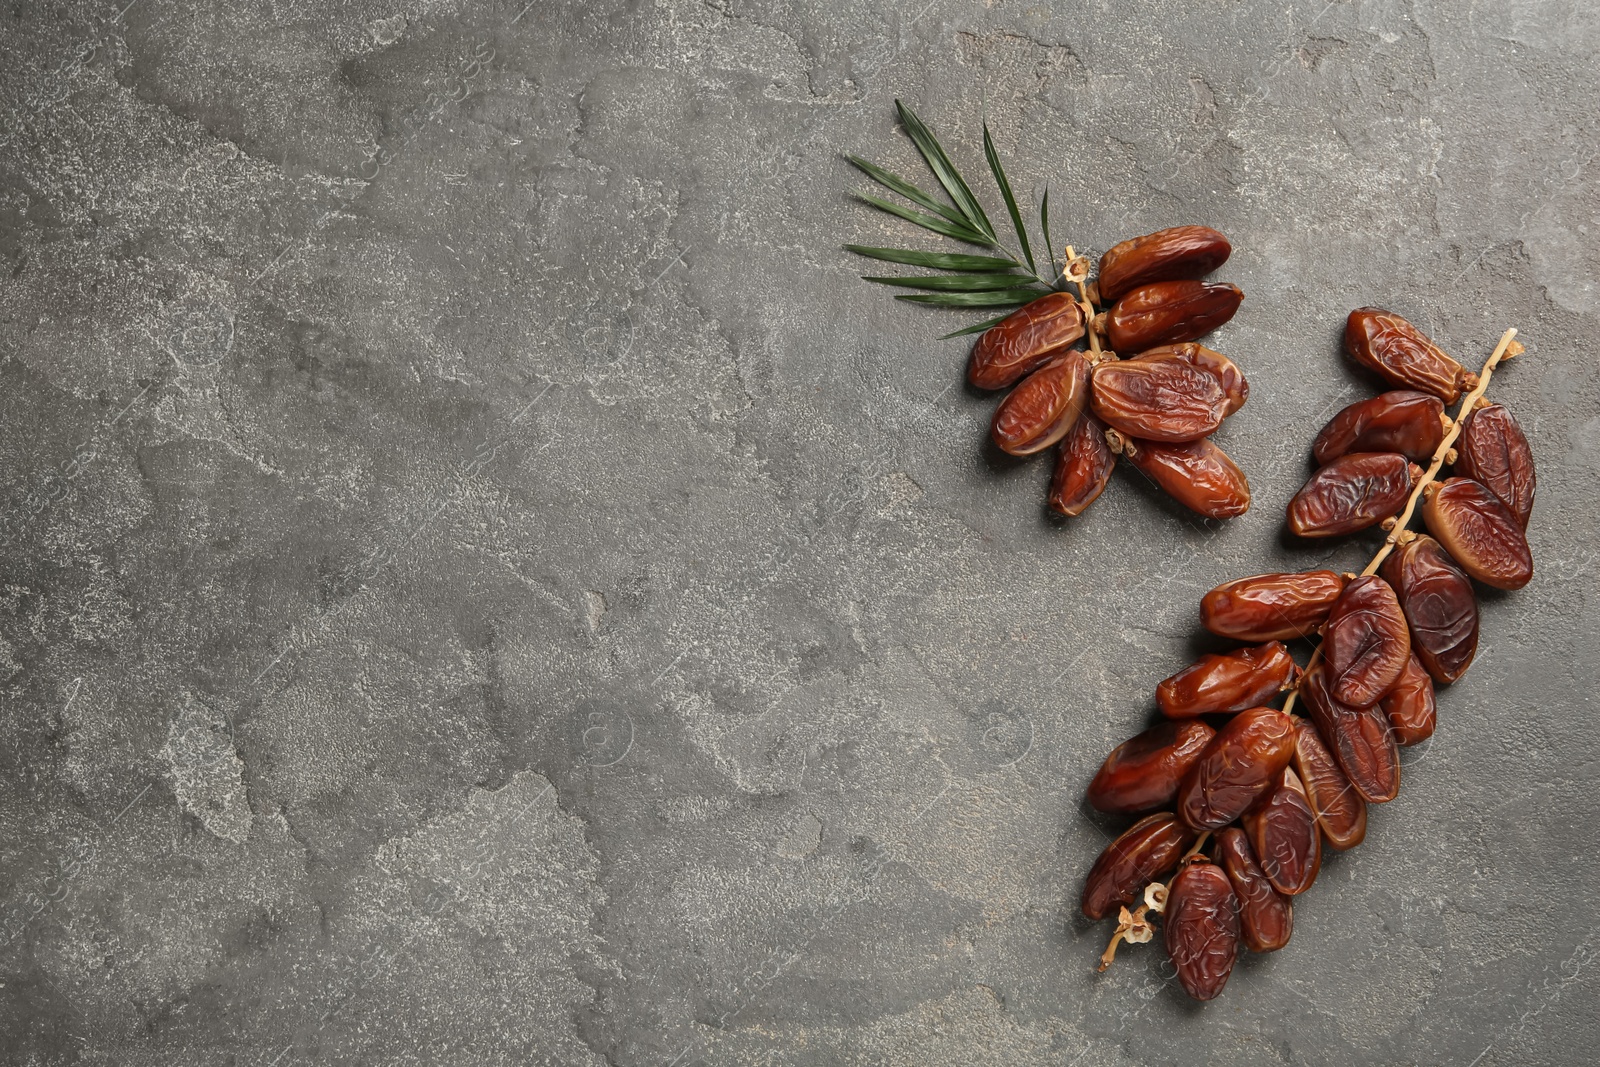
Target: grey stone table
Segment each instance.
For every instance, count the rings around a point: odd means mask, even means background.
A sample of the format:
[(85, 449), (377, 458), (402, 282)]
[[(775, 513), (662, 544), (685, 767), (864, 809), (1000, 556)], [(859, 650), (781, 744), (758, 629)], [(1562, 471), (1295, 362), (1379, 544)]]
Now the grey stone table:
[[(1596, 1042), (1596, 597), (1600, 412), (1595, 375), (1599, 13), (1588, 3), (1061, 3), (950, 0), (234, 2), (72, 0), (0, 11), (0, 443), (5, 492), (0, 667), (0, 1056), (6, 1064), (1299, 1064), (1587, 1064)], [(1220, 1001), (1191, 1005), (1149, 945), (1094, 973), (1107, 930), (1076, 917), (1080, 877), (1114, 825), (1084, 811), (1081, 789), (1107, 750), (1148, 719), (1153, 685), (1201, 650), (1195, 600), (1217, 581), (1276, 567), (1360, 567), (1371, 539), (1310, 546), (1285, 539), (1280, 518), (1325, 415), (1371, 388), (1338, 352), (1343, 313), (1368, 302), (1402, 311), (1475, 366), (1512, 324), (1529, 347), (1493, 387), (1523, 418), (1542, 463), (1531, 586), (1486, 599), (1483, 648), (1359, 850), (1329, 858), (1285, 952), (1243, 961)], [(1051, 188), (1057, 240), (1090, 249), (1180, 221), (1216, 224), (1237, 244), (1223, 275), (1250, 295), (1215, 341), (1251, 375), (1252, 401), (1218, 437), (1253, 480), (1256, 508), (1228, 525), (1196, 522), (1126, 472), (1083, 518), (1061, 523), (1041, 507), (1049, 464), (1006, 462), (982, 443), (992, 401), (960, 385), (966, 345), (933, 338), (976, 317), (891, 302), (839, 244), (915, 241), (915, 231), (853, 202), (848, 150), (921, 174), (892, 111), (911, 101), (978, 177), (985, 115), (1026, 199)]]

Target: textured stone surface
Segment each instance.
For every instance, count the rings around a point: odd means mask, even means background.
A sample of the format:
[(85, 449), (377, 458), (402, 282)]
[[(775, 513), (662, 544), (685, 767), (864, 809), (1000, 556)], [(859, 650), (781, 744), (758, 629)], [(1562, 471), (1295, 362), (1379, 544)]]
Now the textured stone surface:
[[(0, 1055), (7, 1064), (781, 1064), (1582, 1064), (1597, 1043), (1594, 801), (1600, 403), (1594, 368), (1600, 14), (1588, 3), (1064, 3), (852, 0), (182, 3), (72, 0), (0, 10), (0, 628)], [(1290, 544), (1280, 521), (1325, 415), (1371, 389), (1337, 351), (1343, 312), (1366, 302), (1394, 306), (1475, 366), (1507, 324), (1529, 345), (1493, 388), (1521, 417), (1542, 463), (1530, 587), (1487, 597), (1483, 648), (1359, 850), (1329, 859), (1283, 953), (1244, 960), (1219, 1002), (1189, 1005), (1149, 946), (1094, 974), (1107, 930), (1075, 917), (1079, 879), (1115, 824), (1085, 814), (1080, 792), (1105, 752), (1146, 720), (1154, 685), (1200, 649), (1195, 600), (1217, 581), (1275, 567), (1360, 567), (1370, 543)], [(1241, 315), (1214, 338), (1251, 375), (1252, 401), (1218, 437), (1251, 475), (1257, 508), (1229, 525), (1193, 522), (1126, 470), (1082, 519), (1061, 524), (1041, 510), (1048, 465), (1005, 461), (981, 442), (992, 402), (960, 385), (965, 345), (932, 338), (973, 318), (892, 303), (838, 245), (913, 240), (912, 230), (852, 202), (845, 150), (921, 173), (892, 116), (895, 96), (913, 102), (976, 179), (985, 114), (1021, 191), (1052, 189), (1057, 238), (1088, 249), (1179, 221), (1218, 225), (1238, 249), (1221, 275), (1249, 293)]]

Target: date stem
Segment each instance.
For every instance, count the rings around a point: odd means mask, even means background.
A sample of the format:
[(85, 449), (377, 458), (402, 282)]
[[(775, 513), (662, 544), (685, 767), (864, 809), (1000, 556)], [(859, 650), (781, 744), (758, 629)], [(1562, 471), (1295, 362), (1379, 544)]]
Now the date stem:
[[(1126, 907), (1121, 908), (1118, 926), (1114, 932), (1106, 950), (1101, 957), (1098, 971), (1104, 972), (1114, 960), (1117, 947), (1123, 942), (1134, 943), (1146, 943), (1153, 938), (1153, 927), (1148, 918), (1149, 911), (1163, 911), (1170, 883), (1155, 881), (1147, 885), (1143, 892), (1143, 898), (1146, 902), (1130, 913)], [(1201, 853), (1211, 835), (1209, 831), (1205, 831), (1179, 860), (1177, 869), (1181, 870), (1185, 863)]]
[(1069, 245), (1064, 248), (1064, 277), (1077, 287), (1079, 294), (1079, 303), (1084, 316), (1086, 331), (1092, 354), (1092, 362), (1098, 362), (1102, 354), (1099, 332), (1095, 325), (1097, 309), (1089, 294), (1087, 277), (1089, 270), (1088, 257), (1077, 255), (1073, 246)]

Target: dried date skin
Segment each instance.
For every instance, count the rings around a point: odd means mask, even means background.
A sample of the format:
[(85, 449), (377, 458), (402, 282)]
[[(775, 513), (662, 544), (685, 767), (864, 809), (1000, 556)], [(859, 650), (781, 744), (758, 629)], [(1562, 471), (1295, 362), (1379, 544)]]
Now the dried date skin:
[(1347, 582), (1344, 577), (1332, 571), (1319, 570), (1300, 573), (1269, 573), (1242, 578), (1221, 585), (1207, 593), (1201, 604), (1201, 622), (1212, 633), (1235, 640), (1256, 642), (1309, 636), (1319, 630)]
[(1436, 722), (1436, 697), (1432, 679), (1413, 653), (1399, 681), (1380, 701), (1380, 706), (1388, 718), (1397, 745), (1408, 746), (1424, 741), (1434, 733)]
[(1410, 657), (1410, 631), (1394, 590), (1378, 575), (1365, 575), (1352, 580), (1335, 603), (1324, 626), (1322, 651), (1333, 696), (1342, 703), (1360, 706), (1375, 704), (1397, 683)]
[(1239, 906), (1241, 930), (1245, 944), (1251, 951), (1259, 953), (1275, 951), (1285, 946), (1293, 935), (1293, 903), (1274, 888), (1260, 868), (1245, 832), (1237, 827), (1227, 827), (1217, 834), (1218, 858), (1233, 887)]
[(1216, 376), (1174, 355), (1168, 358), (1146, 358), (1101, 362), (1092, 371), (1091, 405), (1096, 415), (1109, 426), (1131, 436), (1146, 440), (1173, 443), (1192, 441), (1213, 433), (1226, 416), (1229, 401)]
[(1275, 889), (1286, 896), (1293, 896), (1308, 890), (1315, 880), (1321, 864), (1320, 832), (1315, 814), (1311, 808), (1299, 779), (1290, 768), (1286, 767), (1277, 788), (1262, 802), (1245, 815), (1244, 822), (1253, 850), (1261, 869)]
[(1222, 654), (1209, 654), (1159, 684), (1157, 691), (1158, 704), (1163, 714), (1170, 718), (1179, 719), (1214, 713), (1230, 713), (1261, 705), (1274, 695), (1288, 688), (1297, 674), (1297, 668), (1286, 647), (1279, 640)]
[(1374, 307), (1353, 310), (1348, 317), (1344, 339), (1346, 349), (1355, 360), (1394, 384), (1431, 393), (1447, 403), (1453, 403), (1462, 393), (1476, 386), (1478, 377), (1446, 354), (1417, 328), (1399, 315)]
[(1112, 348), (1120, 352), (1139, 352), (1160, 345), (1194, 341), (1231, 320), (1245, 295), (1238, 287), (1225, 283), (1208, 283), (1195, 280), (1178, 280), (1152, 283), (1132, 290), (1122, 297), (1106, 315), (1107, 338)]
[(1341, 851), (1354, 847), (1364, 839), (1367, 822), (1366, 801), (1354, 788), (1323, 740), (1317, 728), (1309, 720), (1296, 718), (1296, 749), (1293, 765), (1305, 789), (1306, 798), (1315, 815), (1324, 839), (1330, 847)]
[(1110, 813), (1134, 814), (1171, 806), (1183, 775), (1205, 749), (1216, 732), (1202, 721), (1162, 722), (1114, 749), (1088, 787), (1087, 800), (1098, 810)]
[(1385, 803), (1398, 795), (1400, 777), (1399, 753), (1387, 717), (1378, 706), (1362, 707), (1344, 704), (1334, 697), (1328, 684), (1324, 665), (1317, 662), (1304, 673), (1299, 691), (1321, 737), (1356, 792), (1368, 803)]
[(1080, 515), (1103, 491), (1115, 466), (1115, 456), (1105, 439), (1106, 427), (1090, 411), (1084, 411), (1069, 433), (1061, 442), (1048, 496), (1049, 507), (1061, 514), (1072, 516)]
[(1399, 512), (1404, 506), (1420, 470), (1400, 453), (1350, 453), (1335, 459), (1315, 472), (1289, 503), (1286, 514), (1290, 528), (1298, 536), (1312, 538), (1338, 536), (1370, 527)]
[(1523, 529), (1512, 512), (1487, 488), (1470, 478), (1454, 477), (1431, 486), (1421, 509), (1429, 532), (1468, 575), (1486, 584), (1504, 590), (1519, 590), (1531, 580), (1533, 569), (1532, 556)]
[(1118, 907), (1131, 903), (1147, 884), (1172, 869), (1196, 837), (1170, 813), (1157, 813), (1142, 819), (1109, 844), (1097, 859), (1087, 876), (1081, 902), (1081, 910), (1088, 919), (1097, 920), (1114, 913)]
[(1078, 420), (1085, 404), (1088, 387), (1089, 364), (1081, 352), (1069, 349), (1050, 360), (1021, 381), (997, 408), (991, 424), (991, 438), (1000, 449), (1014, 456), (1033, 455), (1054, 445), (1066, 437)]
[(1031, 302), (982, 334), (974, 347), (969, 361), (968, 380), (976, 388), (994, 390), (1008, 387), (1036, 369), (1085, 335), (1085, 322), (1081, 306), (1067, 293), (1052, 293)]
[(1142, 472), (1185, 507), (1209, 518), (1223, 519), (1235, 517), (1247, 511), (1251, 500), (1249, 484), (1243, 472), (1222, 449), (1207, 439), (1179, 444), (1128, 440), (1122, 453)]
[(1222, 868), (1210, 862), (1195, 862), (1185, 866), (1170, 883), (1163, 921), (1165, 944), (1180, 981), (1191, 997), (1204, 1002), (1220, 994), (1228, 979), (1238, 953), (1241, 931), (1238, 901), (1229, 878)]
[(1397, 452), (1420, 464), (1429, 463), (1447, 433), (1443, 402), (1430, 394), (1413, 390), (1395, 390), (1347, 406), (1332, 418), (1315, 439), (1313, 453), (1317, 463), (1322, 466), (1341, 456), (1355, 452)]
[(1421, 535), (1397, 548), (1383, 564), (1381, 572), (1395, 590), (1409, 625), (1413, 653), (1436, 682), (1449, 684), (1461, 676), (1473, 661), (1479, 636), (1479, 615), (1476, 594), (1467, 575), (1432, 537)]
[(1140, 362), (1178, 360), (1213, 376), (1221, 387), (1226, 401), (1224, 417), (1230, 416), (1239, 410), (1248, 399), (1249, 387), (1243, 372), (1227, 357), (1196, 342), (1164, 345), (1144, 351), (1132, 357), (1130, 362)]
[(1295, 748), (1293, 719), (1276, 708), (1259, 707), (1240, 712), (1220, 729), (1182, 779), (1175, 806), (1180, 819), (1194, 830), (1215, 830), (1237, 819), (1275, 787), (1280, 775), (1292, 757)]
[(1115, 302), (1134, 288), (1161, 281), (1198, 279), (1223, 264), (1231, 253), (1231, 243), (1219, 232), (1206, 226), (1186, 225), (1166, 229), (1121, 242), (1102, 255), (1096, 284), (1101, 300), (1106, 303)]
[(1454, 466), (1454, 473), (1473, 479), (1483, 485), (1502, 501), (1526, 530), (1536, 490), (1536, 475), (1532, 450), (1517, 421), (1503, 405), (1494, 404), (1469, 413), (1456, 444), (1458, 458)]

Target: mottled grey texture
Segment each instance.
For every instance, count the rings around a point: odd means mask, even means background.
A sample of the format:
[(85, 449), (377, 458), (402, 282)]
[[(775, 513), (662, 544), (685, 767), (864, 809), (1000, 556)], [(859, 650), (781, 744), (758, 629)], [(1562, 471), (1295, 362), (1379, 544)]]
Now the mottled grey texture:
[[(0, 671), (0, 1055), (7, 1064), (1065, 1064), (1590, 1064), (1596, 1042), (1596, 599), (1600, 397), (1595, 375), (1599, 13), (1589, 3), (1062, 3), (862, 0), (265, 2), (73, 1), (0, 10), (0, 466), (5, 486)], [(1371, 541), (1292, 545), (1280, 521), (1325, 415), (1371, 389), (1337, 350), (1343, 313), (1365, 302), (1394, 306), (1476, 366), (1508, 324), (1529, 344), (1492, 390), (1522, 417), (1542, 464), (1530, 587), (1487, 597), (1482, 650), (1360, 850), (1328, 859), (1285, 952), (1243, 961), (1221, 1001), (1190, 1005), (1149, 945), (1095, 975), (1107, 930), (1076, 917), (1079, 880), (1114, 824), (1085, 814), (1081, 790), (1102, 756), (1150, 715), (1152, 687), (1200, 649), (1195, 600), (1216, 582), (1273, 567), (1361, 566)], [(982, 443), (992, 401), (960, 385), (966, 346), (932, 337), (975, 318), (892, 303), (839, 243), (902, 243), (916, 232), (852, 202), (848, 150), (921, 174), (892, 117), (895, 96), (913, 102), (976, 178), (984, 114), (1021, 190), (1053, 189), (1057, 239), (1093, 249), (1169, 224), (1203, 220), (1231, 234), (1245, 308), (1213, 341), (1251, 375), (1252, 401), (1218, 436), (1253, 479), (1256, 509), (1227, 525), (1194, 522), (1125, 470), (1085, 517), (1063, 524), (1041, 509), (1049, 463), (1005, 461)]]

